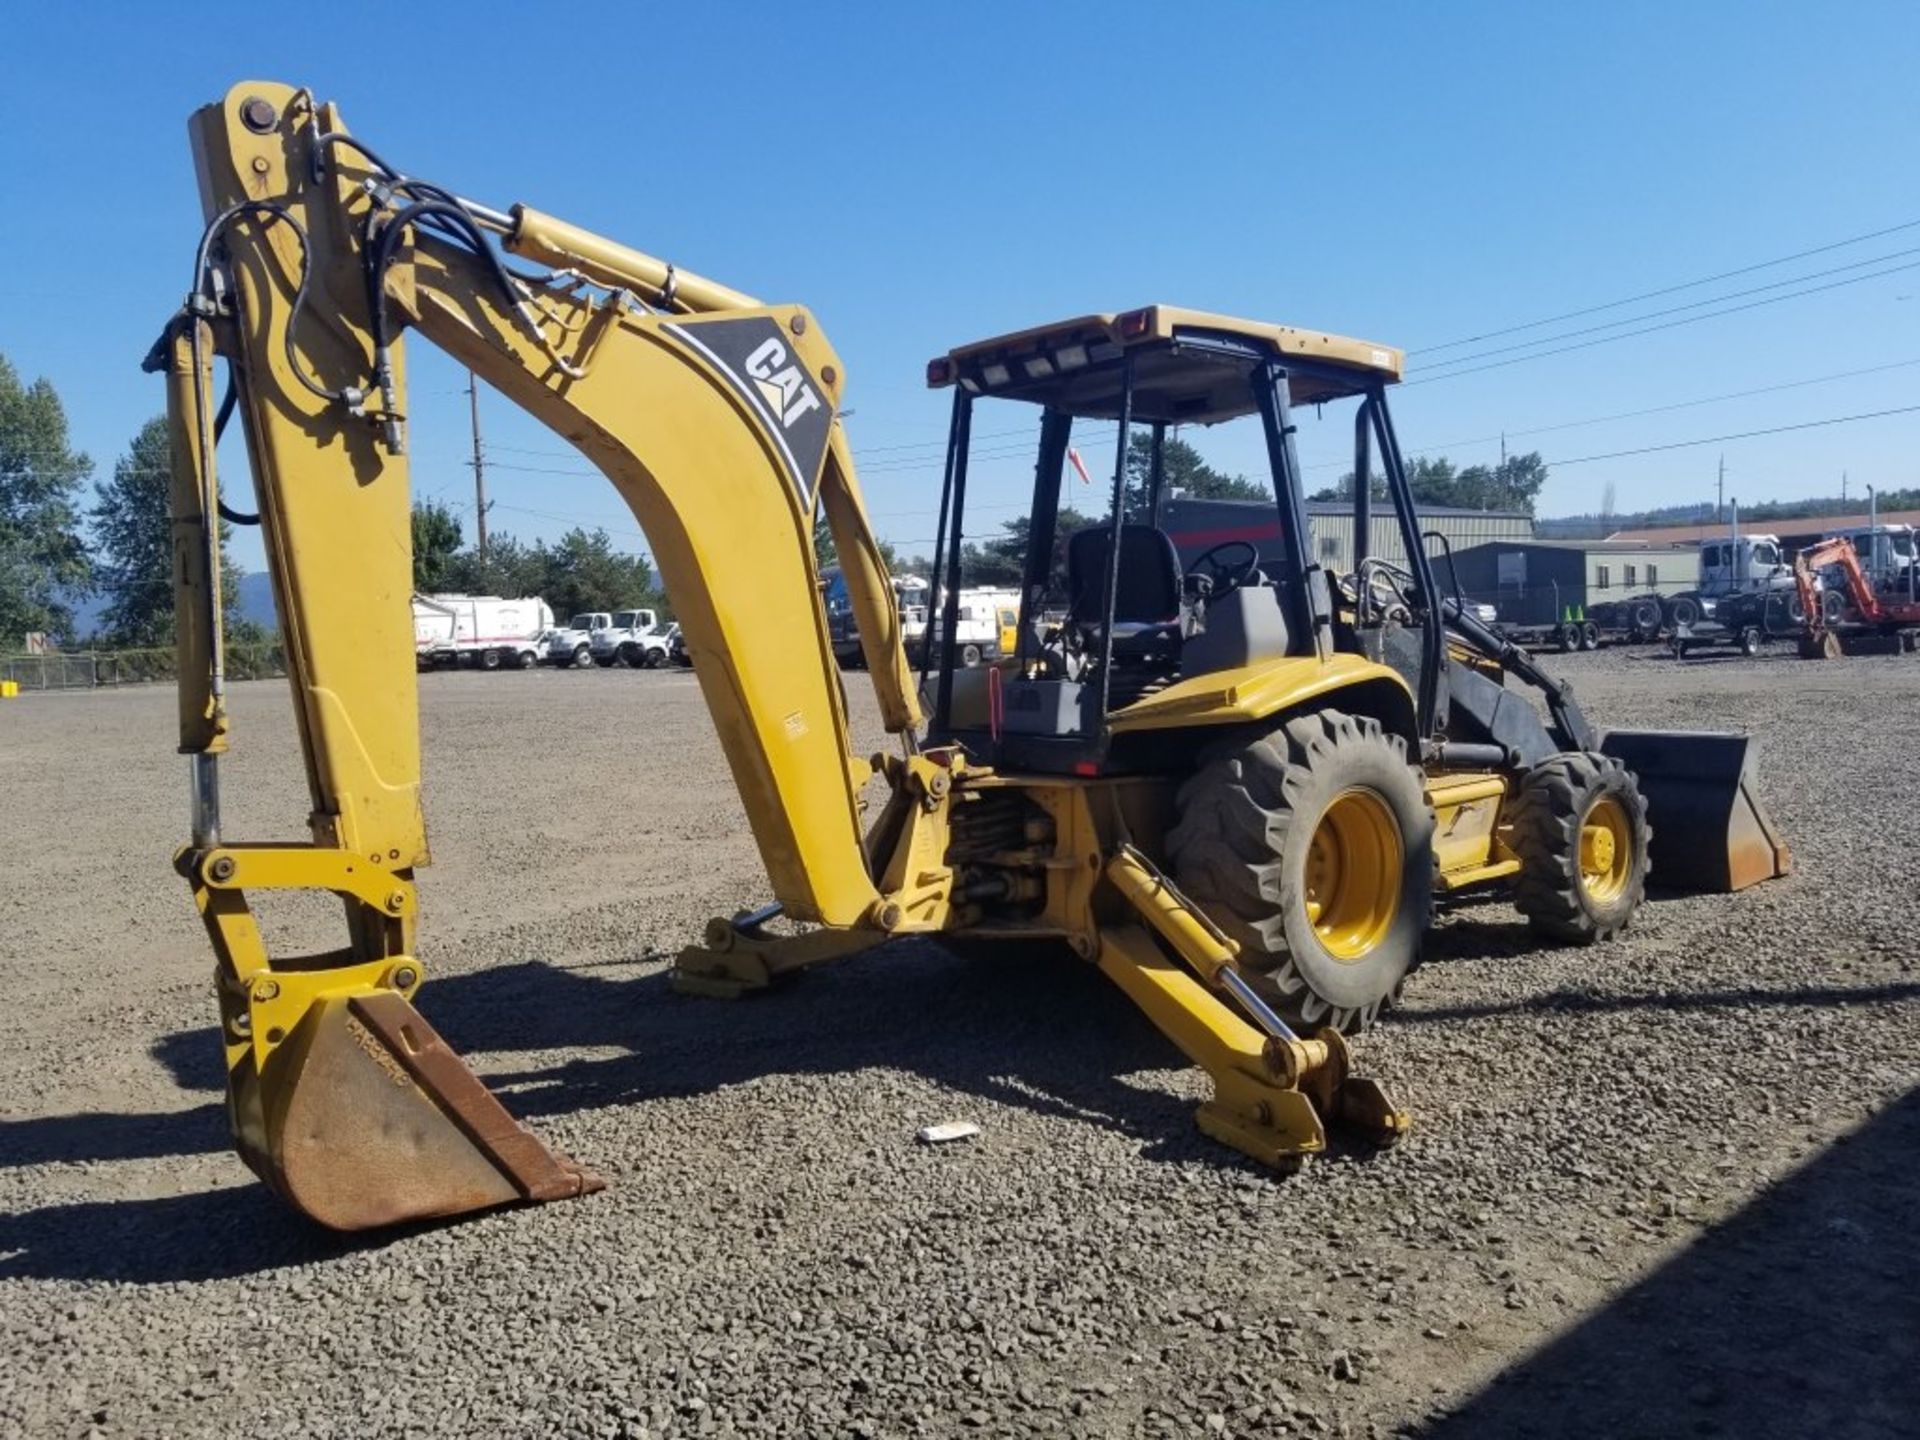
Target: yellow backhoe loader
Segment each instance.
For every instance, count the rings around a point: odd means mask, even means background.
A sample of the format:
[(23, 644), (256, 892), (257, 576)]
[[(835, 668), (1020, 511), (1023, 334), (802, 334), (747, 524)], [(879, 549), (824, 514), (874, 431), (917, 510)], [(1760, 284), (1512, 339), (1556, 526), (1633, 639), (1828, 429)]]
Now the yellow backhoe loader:
[[(957, 666), (951, 644), (910, 669), (889, 579), (864, 509), (839, 419), (843, 366), (805, 308), (770, 305), (524, 206), (496, 210), (396, 170), (304, 89), (248, 81), (190, 122), (206, 222), (187, 298), (148, 360), (169, 382), (182, 745), (191, 765), (192, 837), (176, 856), (215, 949), (232, 1132), (246, 1162), (308, 1216), (344, 1230), (584, 1193), (601, 1182), (520, 1127), (412, 1006), (422, 979), (414, 872), (427, 862), (413, 658), (404, 334), (435, 343), (572, 444), (610, 478), (648, 535), (771, 883), (773, 905), (713, 925), (677, 962), (683, 990), (737, 996), (799, 968), (909, 935), (966, 945), (1048, 939), (1098, 966), (1214, 1081), (1200, 1126), (1259, 1161), (1284, 1166), (1320, 1149), (1335, 1121), (1390, 1140), (1407, 1122), (1379, 1086), (1351, 1074), (1346, 1039), (1388, 1005), (1418, 958), (1434, 893), (1504, 886), (1547, 935), (1589, 941), (1628, 924), (1649, 870), (1649, 832), (1694, 834), (1669, 867), (1681, 882), (1729, 889), (1783, 869), (1786, 857), (1747, 786), (1744, 743), (1733, 737), (1592, 734), (1571, 699), (1436, 587), (1385, 404), (1402, 359), (1388, 347), (1164, 307), (1087, 317), (953, 350), (928, 372), (955, 393), (936, 585), (955, 635), (973, 407), (992, 398), (1039, 407), (1034, 527), (1015, 653), (979, 670)], [(261, 524), (313, 800), (306, 841), (262, 844), (222, 835), (217, 774), (227, 742), (217, 550), (218, 516)], [(1271, 464), (1281, 559), (1225, 543), (1182, 571), (1155, 519), (1166, 427), (1239, 420), (1260, 425)], [(1356, 401), (1356, 534), (1369, 536), (1376, 450), (1401, 539), (1393, 559), (1361, 554), (1351, 577), (1330, 576), (1308, 545), (1293, 438), (1295, 406)], [(882, 719), (899, 752), (855, 757), (810, 539), (817, 515), (831, 527)], [(1054, 545), (1062, 465), (1074, 420), (1112, 422), (1120, 442), (1107, 521)], [(270, 955), (248, 897), (286, 889), (332, 892), (345, 905), (344, 943), (323, 955)], [(245, 430), (259, 514), (242, 516), (220, 497), (214, 446), (231, 416)], [(1125, 441), (1139, 428), (1153, 437), (1151, 482), (1128, 488)], [(860, 794), (877, 772), (888, 797), (869, 820)], [(1507, 679), (1541, 685), (1547, 722)], [(214, 404), (216, 357), (227, 366), (227, 399)]]

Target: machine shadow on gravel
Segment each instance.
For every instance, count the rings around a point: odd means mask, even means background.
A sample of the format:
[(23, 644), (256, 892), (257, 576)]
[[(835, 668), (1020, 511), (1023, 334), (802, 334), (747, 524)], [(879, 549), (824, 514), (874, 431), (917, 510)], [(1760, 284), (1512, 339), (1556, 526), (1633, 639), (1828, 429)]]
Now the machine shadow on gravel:
[(1835, 1144), (1592, 1316), (1509, 1370), (1450, 1414), (1407, 1433), (1425, 1440), (1485, 1440), (1527, 1436), (1582, 1440), (1717, 1434), (1732, 1437), (1823, 1437), (1827, 1440), (1920, 1435), (1920, 1239), (1911, 1223), (1911, 1198), (1920, 1183), (1920, 1089), (1915, 1089)]
[[(471, 1059), (517, 1117), (533, 1121), (583, 1110), (704, 1094), (771, 1075), (833, 1075), (880, 1067), (915, 1074), (955, 1093), (1132, 1135), (1152, 1160), (1250, 1169), (1253, 1162), (1204, 1140), (1191, 1123), (1195, 1098), (1127, 1079), (1140, 1071), (1185, 1069), (1185, 1059), (1097, 971), (1064, 955), (1007, 954), (960, 959), (936, 944), (907, 940), (822, 969), (766, 995), (727, 1003), (673, 994), (664, 970), (619, 980), (533, 961), (439, 978), (423, 993), (423, 1010), (448, 1041)], [(299, 1219), (258, 1184), (186, 1195), (54, 1205), (0, 1219), (0, 1274), (154, 1282), (212, 1278), (302, 1263), (389, 1241), (404, 1230), (356, 1240), (333, 1235)], [(216, 1153), (229, 1145), (222, 1106), (207, 1104), (174, 1113), (74, 1115), (0, 1123), (0, 1167)], [(217, 1093), (223, 1082), (217, 1037), (209, 1026), (167, 1035), (152, 1050), (182, 1090)], [(621, 1052), (548, 1064), (552, 1052), (582, 1048)], [(543, 1063), (515, 1070), (513, 1057), (530, 1053)]]
[[(0, 1279), (29, 1278), (145, 1284), (214, 1280), (308, 1264), (390, 1244), (410, 1232), (403, 1230), (341, 1236), (302, 1219), (261, 1185), (249, 1182), (215, 1189), (143, 1199), (69, 1202), (13, 1214), (0, 1213)], [(218, 1120), (217, 1147), (227, 1147), (223, 1120)]]
[[(144, 1114), (80, 1113), (0, 1121), (0, 1170), (39, 1164), (150, 1159), (219, 1152), (231, 1145), (223, 1105), (204, 1104), (186, 1110)], [(224, 1082), (216, 1075), (215, 1086)]]
[[(1122, 1077), (1143, 1070), (1185, 1068), (1185, 1059), (1097, 972), (1060, 951), (959, 958), (935, 943), (905, 940), (799, 977), (768, 994), (724, 1002), (674, 994), (664, 970), (620, 980), (536, 960), (434, 979), (422, 992), (421, 1009), (450, 1044), (470, 1059), (522, 1119), (705, 1093), (770, 1075), (835, 1074), (880, 1067), (918, 1074), (945, 1087), (1045, 1114), (1089, 1118), (1144, 1137), (1190, 1128), (1192, 1100), (1127, 1084)], [(182, 1089), (217, 1092), (223, 1083), (217, 1041), (207, 1028), (167, 1035), (152, 1050)], [(624, 1051), (514, 1070), (512, 1055), (576, 1049)], [(89, 1158), (83, 1143), (60, 1151), (63, 1159)], [(110, 1132), (137, 1125), (140, 1117), (115, 1117)]]

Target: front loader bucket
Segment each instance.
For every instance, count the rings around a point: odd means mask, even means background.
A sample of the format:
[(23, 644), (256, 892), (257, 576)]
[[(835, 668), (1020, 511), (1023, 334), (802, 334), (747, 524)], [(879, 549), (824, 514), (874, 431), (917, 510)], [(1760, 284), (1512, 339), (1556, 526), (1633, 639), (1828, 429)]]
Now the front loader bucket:
[(230, 1112), (240, 1153), (259, 1176), (300, 1210), (325, 1226), (346, 1231), (449, 1216), (510, 1204), (568, 1198), (604, 1189), (604, 1180), (551, 1151), (513, 1117), (402, 995), (392, 991), (320, 996), (258, 1071), (250, 1054), (230, 1072)]
[(1609, 731), (1602, 740), (1601, 751), (1622, 761), (1635, 775), (1647, 804), (1652, 836), (1649, 882), (1657, 888), (1686, 892), (1722, 893), (1736, 891), (1790, 873), (1791, 854), (1759, 797), (1751, 738), (1733, 733), (1682, 731)]

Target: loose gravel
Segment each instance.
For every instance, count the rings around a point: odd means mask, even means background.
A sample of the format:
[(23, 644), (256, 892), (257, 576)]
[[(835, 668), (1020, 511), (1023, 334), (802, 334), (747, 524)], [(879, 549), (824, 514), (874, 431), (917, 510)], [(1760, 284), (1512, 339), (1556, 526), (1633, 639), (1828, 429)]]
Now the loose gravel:
[[(0, 1434), (67, 1436), (1303, 1435), (1308, 1436), (1920, 1435), (1920, 1247), (1909, 1219), (1920, 1170), (1920, 976), (1914, 968), (1916, 659), (1668, 658), (1640, 650), (1562, 659), (1590, 715), (1611, 725), (1724, 726), (1759, 736), (1762, 790), (1795, 849), (1796, 875), (1739, 897), (1655, 898), (1623, 941), (1595, 950), (1537, 950), (1509, 906), (1480, 903), (1445, 917), (1402, 1009), (1359, 1047), (1417, 1115), (1411, 1141), (1384, 1155), (1346, 1148), (1283, 1180), (1202, 1139), (1190, 1119), (1206, 1084), (1091, 968), (1018, 956), (963, 962), (928, 944), (900, 944), (821, 971), (777, 995), (733, 1004), (674, 997), (663, 972), (706, 919), (765, 898), (758, 862), (692, 676), (633, 672), (430, 675), (423, 688), (434, 868), (423, 874), (425, 1013), (524, 1118), (613, 1183), (591, 1199), (366, 1239), (321, 1235), (279, 1207), (226, 1149), (205, 942), (166, 857), (185, 832), (186, 789), (167, 689), (28, 697), (0, 705), (0, 974)], [(282, 685), (234, 686), (238, 744), (224, 775), (231, 836), (300, 836), (307, 804)], [(277, 945), (332, 944), (336, 915), (283, 901), (266, 915)], [(948, 1119), (980, 1125), (977, 1139), (928, 1147), (915, 1130)], [(863, 730), (876, 728), (857, 676), (848, 676)]]

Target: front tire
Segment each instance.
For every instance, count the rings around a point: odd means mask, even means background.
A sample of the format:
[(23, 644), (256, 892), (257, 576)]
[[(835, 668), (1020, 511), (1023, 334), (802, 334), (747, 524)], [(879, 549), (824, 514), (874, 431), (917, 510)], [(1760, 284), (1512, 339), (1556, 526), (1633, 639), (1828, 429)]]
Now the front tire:
[(573, 653), (571, 664), (572, 668), (579, 669), (590, 668), (593, 662), (590, 648), (585, 643), (576, 647)]
[(1402, 738), (1387, 734), (1375, 720), (1329, 710), (1298, 717), (1257, 740), (1217, 754), (1180, 787), (1178, 822), (1168, 834), (1168, 856), (1177, 882), (1240, 947), (1240, 961), (1265, 996), (1290, 1023), (1306, 1031), (1328, 1025), (1350, 1034), (1365, 1029), (1395, 998), (1417, 963), (1432, 908), (1434, 814)]
[(1514, 902), (1536, 932), (1563, 943), (1586, 944), (1614, 937), (1626, 928), (1644, 898), (1651, 834), (1645, 804), (1633, 775), (1619, 760), (1592, 752), (1563, 754), (1536, 766), (1524, 777), (1510, 813), (1505, 840), (1523, 866), (1514, 887)]

